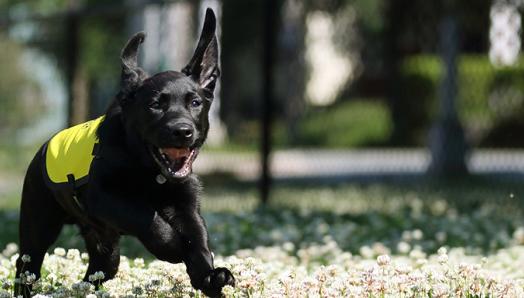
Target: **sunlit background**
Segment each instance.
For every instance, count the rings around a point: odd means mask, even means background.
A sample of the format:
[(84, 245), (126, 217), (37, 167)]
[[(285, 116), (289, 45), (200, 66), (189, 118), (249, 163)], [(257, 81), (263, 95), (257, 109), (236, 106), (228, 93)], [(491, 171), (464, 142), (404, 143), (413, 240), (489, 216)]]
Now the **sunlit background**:
[[(524, 57), (521, 51), (523, 1), (419, 0), (280, 0), (269, 6), (266, 1), (226, 0), (177, 1), (143, 0), (1, 0), (0, 5), (0, 215), (0, 247), (17, 240), (16, 227), (21, 186), (26, 167), (39, 146), (61, 128), (100, 116), (119, 89), (120, 50), (129, 36), (142, 29), (148, 34), (140, 54), (140, 64), (150, 73), (184, 67), (194, 49), (206, 8), (211, 6), (218, 16), (222, 74), (210, 116), (212, 125), (208, 141), (193, 170), (203, 177), (205, 188), (204, 212), (212, 233), (211, 241), (219, 253), (230, 254), (239, 249), (292, 242), (298, 248), (312, 242), (321, 243), (328, 234), (342, 250), (358, 254), (380, 242), (393, 253), (408, 254), (411, 248), (434, 253), (440, 246), (465, 247), (473, 252), (489, 253), (501, 248), (523, 243), (524, 147)], [(263, 145), (269, 148), (268, 180), (261, 184)], [(75, 248), (81, 241), (72, 229), (58, 244)], [(143, 255), (143, 249), (130, 244), (123, 251), (132, 255)], [(263, 142), (264, 127), (270, 131), (270, 139)], [(260, 207), (261, 198), (267, 199), (265, 207)], [(406, 237), (416, 230), (418, 237)]]

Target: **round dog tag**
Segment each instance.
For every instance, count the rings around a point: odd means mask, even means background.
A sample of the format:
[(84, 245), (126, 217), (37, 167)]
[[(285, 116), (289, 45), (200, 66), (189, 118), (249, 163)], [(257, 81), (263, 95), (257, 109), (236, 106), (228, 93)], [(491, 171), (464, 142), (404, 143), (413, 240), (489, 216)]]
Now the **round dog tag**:
[(159, 184), (164, 184), (167, 180), (163, 175), (159, 174), (156, 177), (156, 182)]

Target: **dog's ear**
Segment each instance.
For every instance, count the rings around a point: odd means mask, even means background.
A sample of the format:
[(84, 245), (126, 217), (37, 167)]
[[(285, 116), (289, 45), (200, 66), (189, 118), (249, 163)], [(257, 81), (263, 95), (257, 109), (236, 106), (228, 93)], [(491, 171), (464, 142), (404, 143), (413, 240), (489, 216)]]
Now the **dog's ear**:
[(206, 11), (204, 23), (198, 44), (192, 57), (188, 65), (182, 69), (183, 73), (193, 78), (205, 92), (207, 97), (212, 98), (216, 82), (220, 74), (218, 63), (219, 56), (217, 39), (215, 34), (216, 28), (216, 18), (214, 13), (209, 7)]
[(143, 42), (145, 38), (145, 32), (138, 32), (130, 38), (124, 47), (121, 53), (122, 72), (121, 75), (121, 92), (125, 95), (127, 95), (137, 88), (147, 75), (138, 65), (138, 48)]

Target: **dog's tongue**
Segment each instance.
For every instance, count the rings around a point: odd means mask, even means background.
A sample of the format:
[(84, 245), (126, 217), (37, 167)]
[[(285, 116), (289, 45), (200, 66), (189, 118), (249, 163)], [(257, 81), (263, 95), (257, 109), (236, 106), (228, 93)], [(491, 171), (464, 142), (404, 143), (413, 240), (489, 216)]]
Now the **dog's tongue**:
[(188, 157), (190, 154), (190, 150), (187, 148), (161, 148), (162, 152), (166, 154), (172, 161), (175, 161), (179, 159), (184, 157)]

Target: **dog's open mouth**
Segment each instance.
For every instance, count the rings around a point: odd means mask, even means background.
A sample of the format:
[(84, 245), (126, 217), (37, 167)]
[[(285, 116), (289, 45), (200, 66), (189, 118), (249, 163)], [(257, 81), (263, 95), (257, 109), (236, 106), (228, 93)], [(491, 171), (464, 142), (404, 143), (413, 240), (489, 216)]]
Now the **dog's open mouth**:
[(169, 176), (165, 178), (183, 178), (187, 176), (191, 173), (192, 169), (192, 164), (196, 158), (198, 154), (198, 148), (152, 148), (152, 154), (155, 160), (160, 167), (163, 174)]

